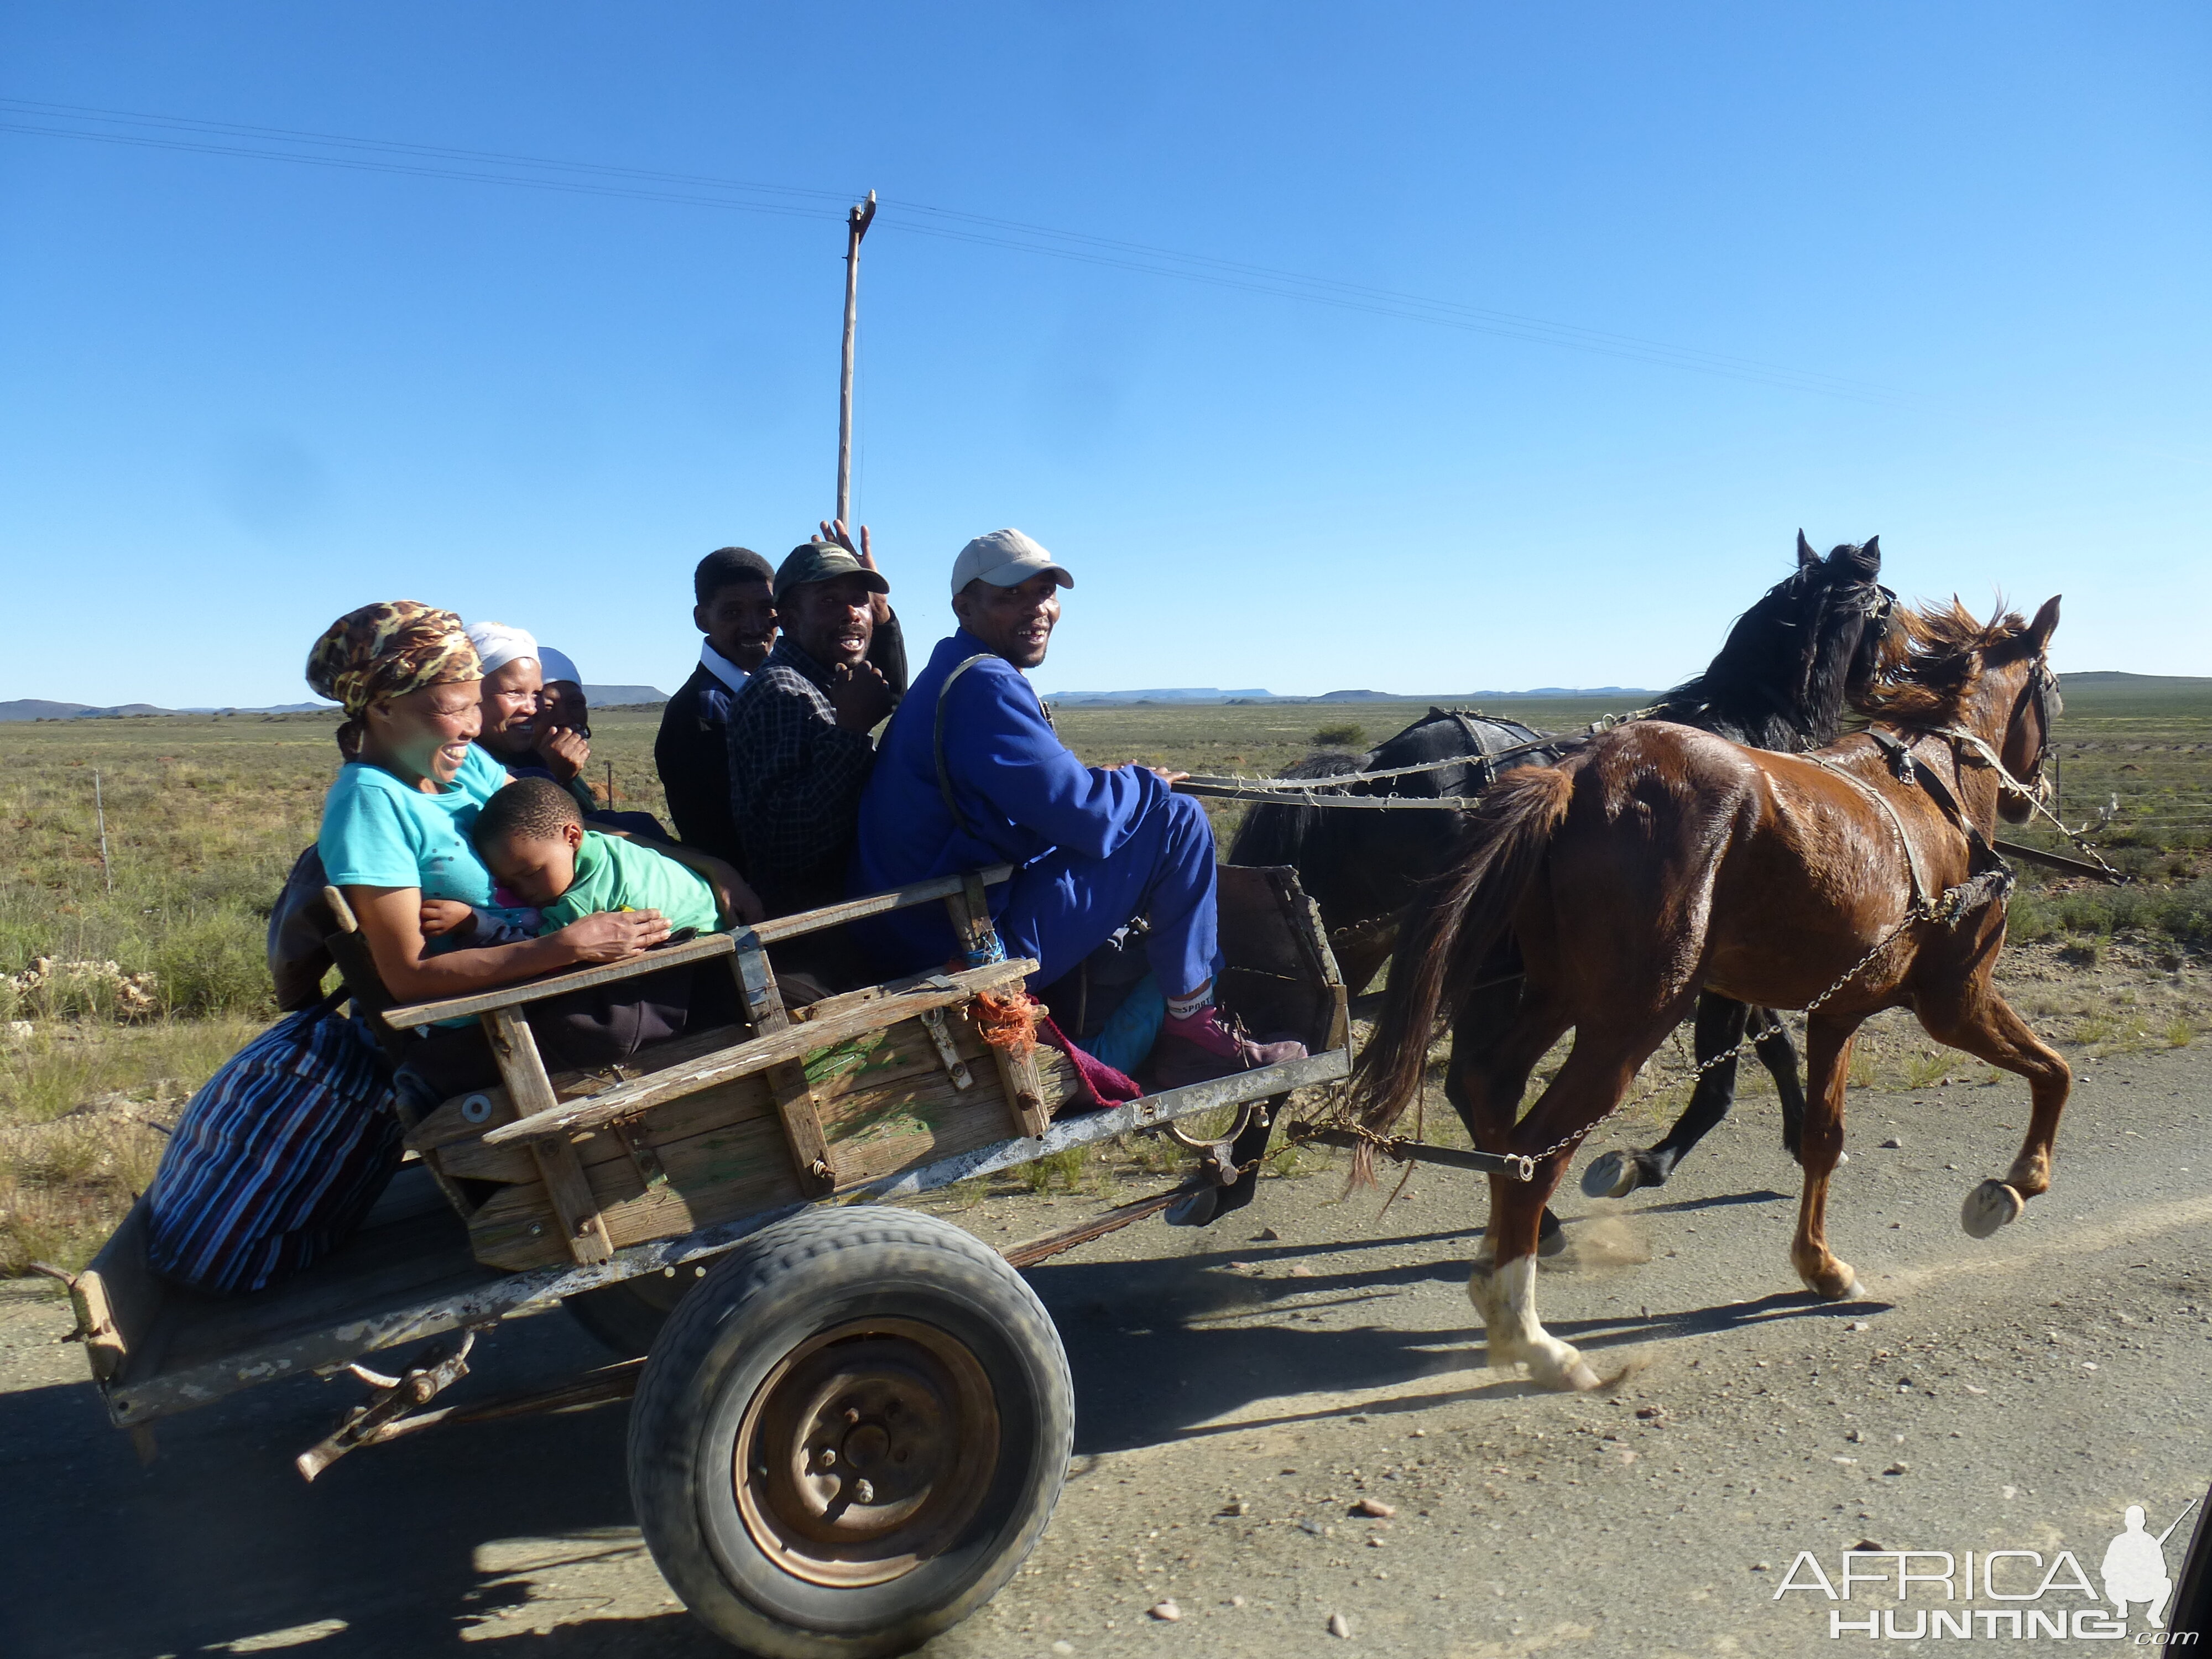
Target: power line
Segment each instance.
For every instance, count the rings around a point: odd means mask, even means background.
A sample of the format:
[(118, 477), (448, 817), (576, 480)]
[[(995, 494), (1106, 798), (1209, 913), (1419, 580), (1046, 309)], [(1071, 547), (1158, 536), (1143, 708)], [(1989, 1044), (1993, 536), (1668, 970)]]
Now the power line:
[[(0, 97), (0, 131), (310, 166), (804, 218), (840, 216), (852, 193), (514, 154)], [(1895, 404), (1907, 399), (1894, 389), (1808, 370), (1358, 283), (912, 202), (895, 202), (881, 228), (896, 233), (1012, 251), (1679, 369), (1860, 402)]]

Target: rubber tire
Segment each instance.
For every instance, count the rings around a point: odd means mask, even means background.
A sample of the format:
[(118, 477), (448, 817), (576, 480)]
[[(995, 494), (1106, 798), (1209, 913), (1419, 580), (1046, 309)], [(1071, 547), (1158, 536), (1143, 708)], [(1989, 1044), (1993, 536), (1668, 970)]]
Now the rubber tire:
[[(724, 1641), (767, 1659), (865, 1659), (904, 1652), (975, 1613), (1012, 1576), (1042, 1535), (1065, 1482), (1073, 1435), (1073, 1385), (1060, 1336), (1032, 1290), (1003, 1259), (955, 1224), (919, 1212), (870, 1207), (810, 1211), (766, 1229), (729, 1252), (678, 1305), (648, 1358), (630, 1418), (629, 1477), (637, 1516), (654, 1562), (690, 1611)], [(1000, 1469), (975, 1514), (951, 1547), (896, 1580), (863, 1588), (829, 1588), (795, 1578), (764, 1555), (744, 1528), (729, 1474), (738, 1425), (762, 1382), (793, 1350), (820, 1331), (872, 1315), (923, 1321), (957, 1335), (988, 1377), (1000, 1421)]]
[(681, 1298), (699, 1281), (690, 1263), (677, 1269), (683, 1289), (655, 1274), (614, 1283), (562, 1298), (564, 1308), (587, 1332), (617, 1355), (630, 1359), (647, 1355)]

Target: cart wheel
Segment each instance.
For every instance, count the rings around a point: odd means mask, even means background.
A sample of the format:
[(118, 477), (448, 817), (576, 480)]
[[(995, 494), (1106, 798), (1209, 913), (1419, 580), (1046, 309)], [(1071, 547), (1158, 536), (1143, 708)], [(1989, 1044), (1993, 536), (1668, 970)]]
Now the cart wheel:
[(1042, 1534), (1064, 1482), (1073, 1437), (1073, 1389), (1059, 1335), (1032, 1291), (1005, 1261), (958, 1227), (922, 1213), (872, 1207), (808, 1212), (765, 1230), (728, 1253), (676, 1310), (651, 1352), (631, 1413), (629, 1474), (638, 1517), (656, 1564), (689, 1608), (724, 1640), (770, 1659), (858, 1659), (905, 1651), (975, 1612), (1010, 1577)]

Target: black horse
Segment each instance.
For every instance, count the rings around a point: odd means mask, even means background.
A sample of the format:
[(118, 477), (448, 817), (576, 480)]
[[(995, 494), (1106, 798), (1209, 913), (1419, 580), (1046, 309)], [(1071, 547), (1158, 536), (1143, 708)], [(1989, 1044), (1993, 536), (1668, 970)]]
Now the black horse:
[[(1883, 660), (1894, 595), (1881, 586), (1878, 538), (1817, 556), (1800, 532), (1796, 569), (1738, 618), (1712, 664), (1638, 717), (1679, 721), (1754, 747), (1795, 752), (1835, 741), (1845, 711), (1869, 684)], [(1249, 812), (1229, 852), (1232, 864), (1293, 865), (1318, 906), (1348, 988), (1363, 990), (1395, 949), (1400, 912), (1423, 884), (1447, 868), (1462, 830), (1458, 815), (1444, 811), (1383, 811), (1267, 804)], [(1474, 796), (1504, 769), (1556, 763), (1578, 740), (1548, 737), (1515, 722), (1433, 708), (1429, 714), (1364, 756), (1328, 752), (1307, 757), (1281, 775), (1315, 778), (1452, 761), (1454, 765), (1352, 785), (1346, 793), (1444, 798)], [(1584, 1191), (1607, 1197), (1664, 1182), (1679, 1160), (1726, 1115), (1733, 1101), (1736, 1063), (1729, 1058), (1700, 1077), (1683, 1115), (1656, 1146), (1603, 1154), (1584, 1175)], [(1775, 1014), (1705, 993), (1695, 1017), (1695, 1050), (1700, 1065), (1735, 1048), (1757, 1022), (1756, 1051), (1774, 1077), (1782, 1101), (1785, 1147), (1795, 1156), (1804, 1103), (1795, 1048)], [(1519, 964), (1509, 953), (1496, 963), (1490, 994), (1474, 998), (1454, 1028), (1453, 1042), (1483, 1041), (1511, 1011)]]

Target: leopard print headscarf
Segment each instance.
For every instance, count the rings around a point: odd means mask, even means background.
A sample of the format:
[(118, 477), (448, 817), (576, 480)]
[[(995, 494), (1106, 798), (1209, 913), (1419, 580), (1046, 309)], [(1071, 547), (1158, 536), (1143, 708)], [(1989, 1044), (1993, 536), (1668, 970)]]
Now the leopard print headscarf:
[(478, 655), (457, 615), (410, 600), (376, 603), (354, 611), (335, 622), (316, 642), (308, 659), (306, 678), (313, 691), (343, 704), (349, 723), (358, 720), (374, 702), (436, 684), (478, 681), (483, 678)]

